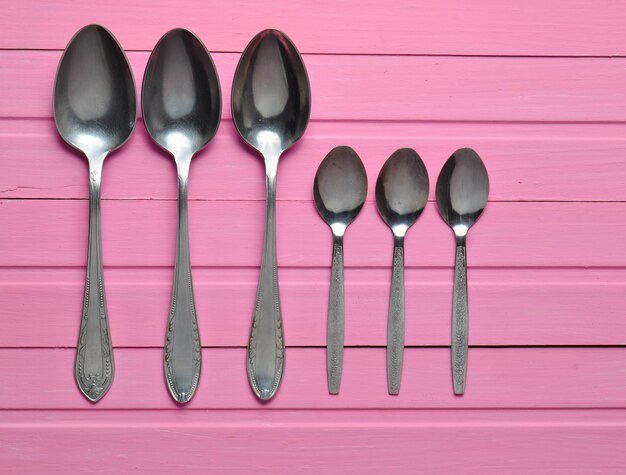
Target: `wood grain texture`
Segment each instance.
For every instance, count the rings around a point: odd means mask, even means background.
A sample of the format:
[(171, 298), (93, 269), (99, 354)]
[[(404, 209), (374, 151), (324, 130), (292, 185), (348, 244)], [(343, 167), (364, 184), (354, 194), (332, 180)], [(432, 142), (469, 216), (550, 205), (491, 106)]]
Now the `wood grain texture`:
[[(313, 121), (304, 137), (280, 162), (278, 200), (312, 200), (312, 179), (323, 157), (338, 143), (350, 144), (366, 164), (370, 186), (368, 200), (374, 200), (374, 184), (382, 164), (397, 148), (408, 146), (416, 149), (426, 164), (433, 185), (443, 164), (453, 151), (469, 144), (483, 157), (490, 175), (490, 201), (523, 201), (626, 201), (626, 168), (621, 157), (626, 155), (626, 141), (623, 124), (548, 124), (496, 123)], [(52, 120), (0, 120), (0, 160), (3, 164), (0, 180), (0, 198), (88, 198), (88, 171), (86, 161), (62, 143)], [(263, 163), (250, 148), (244, 147), (231, 121), (224, 121), (213, 142), (194, 159), (190, 174), (189, 198), (193, 200), (264, 200)], [(177, 199), (176, 174), (173, 161), (153, 145), (140, 121), (129, 144), (110, 156), (104, 165), (102, 192), (104, 199), (125, 198)], [(435, 188), (431, 185), (431, 200)]]
[(181, 26), (193, 29), (212, 50), (241, 52), (251, 37), (259, 31), (270, 26), (285, 30), (304, 53), (444, 54), (497, 55), (596, 55), (609, 56), (626, 54), (622, 27), (626, 20), (626, 15), (619, 2), (604, 0), (591, 3), (581, 0), (529, 0), (523, 3), (494, 3), (488, 0), (473, 1), (469, 4), (461, 0), (381, 2), (352, 0), (339, 2), (328, 0), (316, 1), (315, 5), (299, 2), (286, 4), (276, 1), (259, 3), (251, 0), (207, 4), (199, 0), (185, 0), (175, 4), (156, 2), (149, 5), (114, 0), (110, 2), (54, 0), (46, 1), (7, 3), (4, 13), (3, 27), (0, 31), (0, 48), (45, 49), (63, 49), (77, 29), (89, 22), (101, 22), (113, 30), (125, 48), (149, 50), (168, 29)]
[[(626, 265), (626, 251), (621, 238), (626, 229), (626, 220), (614, 218), (626, 214), (626, 203), (579, 203), (495, 202), (489, 204), (468, 238), (468, 265), (483, 267), (581, 267), (618, 267)], [(73, 200), (0, 200), (0, 218), (6, 229), (0, 236), (0, 266), (84, 266), (87, 234), (88, 202)], [(104, 264), (108, 266), (170, 266), (174, 263), (176, 210), (176, 201), (112, 200), (102, 204), (102, 224)], [(256, 201), (194, 201), (189, 204), (190, 239), (192, 264), (196, 266), (235, 267), (259, 266), (265, 203)], [(331, 232), (316, 212), (313, 202), (281, 201), (277, 206), (278, 265), (289, 267), (316, 267), (329, 265), (332, 245)], [(393, 248), (391, 233), (378, 214), (374, 203), (368, 202), (345, 236), (345, 267), (389, 267)], [(408, 267), (451, 266), (454, 258), (454, 235), (440, 218), (434, 203), (430, 203), (407, 235), (405, 263)], [(567, 238), (576, 234), (576, 241)]]
[[(280, 390), (267, 406), (276, 409), (389, 409), (556, 408), (625, 408), (626, 380), (623, 376), (626, 351), (624, 347), (592, 348), (469, 348), (468, 384), (464, 397), (456, 397), (452, 390), (449, 348), (409, 348), (405, 349), (402, 388), (398, 396), (392, 397), (387, 394), (385, 348), (346, 348), (340, 396), (329, 395), (326, 380), (326, 356), (323, 348), (287, 348), (285, 372)], [(76, 390), (72, 375), (74, 351), (70, 349), (0, 349), (0, 371), (11, 384), (12, 391), (0, 392), (0, 409), (90, 409), (94, 411), (110, 409), (152, 409), (175, 408), (176, 404), (166, 391), (163, 370), (161, 349), (115, 349), (116, 372), (115, 382), (106, 396), (95, 407)], [(246, 348), (203, 349), (203, 372), (196, 395), (185, 407), (200, 409), (253, 409), (262, 407), (249, 386), (245, 370)], [(37, 378), (37, 390), (33, 390), (33, 377)], [(45, 361), (46, 372), (39, 371)]]
[[(447, 0), (276, 2), (154, 2), (37, 1), (4, 3), (0, 34), (0, 305), (3, 326), (0, 335), (0, 469), (14, 473), (91, 472), (342, 473), (618, 473), (626, 464), (623, 442), (626, 437), (626, 322), (624, 318), (626, 203), (626, 74), (626, 6), (614, 1), (529, 0), (523, 3)], [(111, 29), (128, 52), (139, 90), (148, 52), (170, 27), (191, 27), (214, 53), (224, 96), (223, 122), (214, 141), (193, 163), (190, 182), (192, 259), (203, 351), (203, 369), (197, 396), (186, 410), (176, 406), (167, 393), (161, 364), (175, 253), (176, 183), (173, 162), (150, 142), (140, 120), (131, 141), (106, 161), (103, 184), (103, 216), (105, 276), (117, 371), (111, 392), (95, 407), (82, 398), (72, 378), (87, 246), (87, 164), (61, 141), (52, 122), (52, 86), (61, 51), (78, 28), (97, 21)], [(278, 252), (287, 348), (285, 383), (272, 403), (261, 406), (250, 391), (245, 372), (245, 352), (260, 260), (264, 190), (262, 162), (237, 138), (230, 116), (229, 91), (239, 53), (255, 33), (268, 26), (283, 29), (303, 52), (313, 91), (312, 120), (302, 140), (281, 161), (278, 183)], [(406, 239), (407, 348), (400, 396), (388, 397), (385, 374), (386, 315), (391, 271), (392, 238), (373, 205), (373, 185), (382, 163), (396, 148), (415, 147), (427, 164), (432, 186), (444, 161), (458, 147), (473, 146), (486, 162), (491, 182), (490, 204), (469, 238), (470, 351), (467, 393), (461, 398), (453, 396), (450, 369), (450, 326), (453, 238), (431, 202)], [(352, 145), (364, 160), (371, 185), (367, 203), (346, 237), (346, 348), (341, 395), (329, 396), (326, 385), (325, 329), (331, 247), (330, 231), (316, 214), (310, 193), (315, 170), (327, 151), (339, 144)]]
[[(269, 475), (303, 473), (352, 474), (383, 474), (392, 466), (397, 474), (412, 471), (417, 467), (420, 471), (439, 474), (477, 472), (489, 474), (566, 473), (618, 473), (626, 463), (623, 441), (626, 436), (626, 413), (622, 410), (497, 411), (489, 410), (465, 411), (403, 411), (386, 410), (382, 418), (378, 412), (357, 410), (343, 411), (172, 411), (16, 411), (4, 412), (0, 426), (0, 457), (6, 470), (12, 472), (45, 473), (63, 471), (68, 467), (87, 467), (94, 473), (142, 471), (152, 473), (176, 473), (184, 466), (185, 473), (260, 473)], [(97, 445), (85, 434), (98, 434)], [(453, 448), (454, 456), (443, 456)], [(167, 457), (154, 456), (165, 453)]]
[[(350, 56), (304, 55), (304, 61), (310, 78), (312, 97), (311, 117), (316, 120), (425, 120), (538, 121), (626, 121), (626, 58), (555, 58), (395, 56)], [(53, 83), (61, 52), (19, 51), (0, 51), (0, 85), (6, 92), (0, 105), (0, 117), (51, 117)], [(223, 117), (230, 118), (230, 89), (239, 54), (218, 53), (213, 55), (223, 92)], [(128, 56), (139, 91), (148, 56), (148, 52), (130, 52)]]
[[(621, 269), (604, 269), (584, 271), (577, 269), (508, 269), (476, 268), (470, 270), (470, 345), (626, 345), (626, 321), (623, 314), (623, 297), (626, 291), (626, 273)], [(4, 331), (0, 333), (0, 347), (74, 347), (76, 343), (83, 290), (84, 268), (52, 269), (38, 268), (21, 270), (0, 268), (0, 306), (3, 310)], [(172, 268), (107, 268), (105, 272), (108, 308), (114, 347), (162, 347), (172, 284)], [(220, 268), (195, 268), (193, 274), (201, 341), (205, 347), (247, 346), (259, 270), (255, 268), (226, 269)], [(284, 268), (280, 270), (281, 286), (281, 301), (288, 346), (325, 346), (330, 268)], [(406, 344), (410, 346), (450, 345), (450, 318), (452, 299), (452, 269), (410, 268), (406, 270)], [(350, 346), (384, 346), (386, 342), (386, 321), (391, 269), (349, 268), (345, 270), (346, 286), (346, 302), (345, 343)]]

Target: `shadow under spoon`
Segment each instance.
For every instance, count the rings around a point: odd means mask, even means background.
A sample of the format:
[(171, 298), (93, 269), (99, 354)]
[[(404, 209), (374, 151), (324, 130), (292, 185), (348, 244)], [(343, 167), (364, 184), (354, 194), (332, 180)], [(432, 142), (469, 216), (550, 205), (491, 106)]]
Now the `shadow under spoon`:
[(376, 202), (381, 216), (391, 229), (394, 237), (393, 266), (388, 318), (387, 353), (387, 377), (389, 394), (395, 395), (399, 393), (403, 362), (405, 326), (404, 271), (404, 239), (408, 230), (420, 216), (427, 202), (429, 190), (429, 180), (425, 166), (418, 154), (409, 147), (395, 151), (382, 167), (376, 183)]
[(175, 269), (171, 305), (167, 326), (164, 353), (164, 368), (167, 385), (172, 397), (179, 403), (186, 403), (192, 398), (197, 388), (201, 366), (201, 348), (192, 282), (188, 227), (188, 176), (192, 157), (213, 138), (219, 126), (221, 114), (221, 97), (218, 76), (210, 55), (199, 39), (190, 31), (183, 29), (174, 29), (165, 34), (154, 48), (147, 65), (142, 88), (142, 107), (145, 126), (154, 141), (173, 156), (176, 164), (178, 177), (178, 219)]
[(436, 188), (436, 198), (439, 211), (443, 219), (452, 229), (455, 235), (456, 243), (452, 315), (452, 368), (454, 391), (455, 395), (462, 395), (465, 389), (468, 357), (468, 304), (466, 250), (466, 237), (470, 227), (476, 222), (486, 206), (489, 192), (489, 179), (485, 166), (476, 152), (467, 147), (456, 151), (445, 163), (438, 177)]
[(126, 142), (133, 130), (136, 122), (137, 110), (135, 85), (130, 67), (122, 49), (111, 33), (100, 25), (89, 25), (78, 31), (67, 46), (58, 66), (54, 89), (54, 119), (59, 133), (67, 143), (84, 154), (89, 164), (90, 191), (89, 232), (86, 276), (83, 307), (75, 363), (75, 378), (80, 390), (86, 398), (93, 402), (101, 399), (111, 386), (114, 374), (114, 363), (104, 286), (100, 218), (100, 189), (102, 168), (105, 157)]
[(285, 347), (278, 281), (276, 243), (276, 179), (279, 157), (302, 137), (309, 119), (311, 102), (309, 79), (302, 59), (294, 44), (284, 33), (272, 29), (262, 31), (254, 37), (246, 48), (238, 64), (233, 82), (231, 103), (234, 125), (244, 141), (263, 155), (266, 172), (266, 206), (264, 239), (260, 274), (247, 354), (247, 368), (248, 378), (255, 395), (262, 400), (268, 400), (274, 396), (281, 382), (285, 363)]
[(367, 195), (367, 175), (362, 161), (352, 147), (340, 146), (333, 149), (320, 164), (314, 180), (314, 197), (317, 210), (322, 218), (329, 226), (333, 235), (333, 247), (327, 330), (327, 367), (328, 389), (330, 394), (338, 394), (341, 382), (344, 346), (344, 275), (343, 238), (347, 228), (361, 211)]

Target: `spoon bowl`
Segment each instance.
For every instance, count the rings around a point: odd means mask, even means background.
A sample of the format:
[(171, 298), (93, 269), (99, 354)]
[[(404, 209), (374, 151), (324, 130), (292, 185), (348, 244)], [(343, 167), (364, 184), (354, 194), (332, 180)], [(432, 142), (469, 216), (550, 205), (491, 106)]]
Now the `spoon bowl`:
[(75, 363), (75, 379), (82, 394), (92, 402), (96, 402), (104, 396), (111, 386), (114, 374), (114, 363), (105, 293), (102, 258), (100, 211), (101, 173), (105, 157), (127, 141), (135, 127), (137, 111), (137, 103), (134, 80), (129, 64), (120, 45), (109, 31), (100, 25), (89, 25), (77, 32), (67, 46), (61, 58), (55, 80), (53, 107), (55, 123), (59, 133), (67, 143), (84, 154), (89, 163), (89, 198), (90, 202), (87, 264), (83, 307)]
[(316, 174), (314, 182), (314, 197), (317, 210), (321, 217), (331, 228), (334, 234), (340, 236), (344, 234), (346, 228), (357, 216), (364, 204), (367, 192), (367, 175), (362, 161), (352, 148), (345, 146), (340, 146), (334, 148), (325, 158), (320, 165)]
[(146, 128), (154, 141), (174, 156), (192, 155), (208, 144), (217, 131), (221, 116), (221, 100), (219, 80), (215, 66), (207, 50), (200, 40), (191, 31), (184, 29), (174, 29), (163, 36), (154, 48), (145, 71), (142, 92), (142, 109)]
[(344, 146), (334, 148), (320, 164), (314, 180), (314, 198), (317, 209), (321, 217), (331, 228), (333, 235), (333, 247), (327, 333), (327, 371), (329, 394), (338, 394), (341, 380), (344, 345), (344, 277), (343, 254), (343, 237), (346, 229), (362, 209), (367, 195), (367, 176), (362, 161), (352, 148)]
[(100, 25), (88, 25), (77, 32), (71, 40), (61, 58), (56, 76), (53, 100), (54, 119), (61, 137), (70, 145), (88, 156), (104, 155), (118, 148), (128, 140), (135, 126), (137, 111), (136, 97), (134, 81), (128, 62), (120, 45), (110, 32)]
[(487, 171), (483, 162), (473, 149), (463, 148), (456, 151), (445, 163), (437, 180), (436, 191), (437, 206), (443, 219), (452, 229), (456, 238), (456, 247), (452, 315), (452, 371), (454, 391), (456, 395), (464, 394), (467, 371), (468, 349), (468, 303), (467, 280), (466, 237), (470, 228), (481, 215), (487, 203), (489, 191), (489, 181)]
[(428, 200), (429, 186), (429, 180), (426, 168), (420, 157), (414, 150), (406, 148), (395, 151), (383, 166), (376, 183), (376, 202), (381, 216), (397, 237), (404, 236), (407, 230), (414, 224), (421, 214)]
[(190, 31), (183, 29), (174, 29), (165, 34), (154, 48), (147, 65), (144, 77), (142, 93), (142, 105), (145, 125), (152, 139), (175, 158), (178, 175), (178, 227), (176, 259), (173, 291), (166, 333), (164, 352), (164, 367), (166, 382), (171, 395), (177, 403), (188, 403), (198, 387), (201, 365), (201, 348), (192, 282), (188, 228), (187, 182), (190, 165), (193, 155), (209, 143), (218, 129), (221, 115), (221, 99), (219, 79), (210, 55), (200, 40)]
[(269, 400), (274, 396), (281, 382), (284, 369), (285, 355), (284, 337), (278, 280), (276, 249), (276, 178), (278, 161), (282, 153), (300, 139), (306, 128), (310, 116), (311, 98), (309, 81), (303, 61), (295, 46), (285, 34), (276, 30), (264, 30), (254, 37), (245, 50), (237, 67), (233, 82), (231, 103), (234, 125), (243, 140), (263, 155), (266, 169), (266, 214), (264, 240), (260, 276), (248, 348), (247, 368), (249, 381), (256, 396), (262, 400)]
[(232, 90), (232, 113), (235, 126), (239, 134), (247, 143), (265, 156), (277, 157), (300, 139), (306, 128), (310, 114), (311, 100), (310, 86), (306, 69), (300, 55), (292, 41), (282, 32), (269, 28), (257, 34), (244, 51), (235, 73)]
[(445, 163), (438, 178), (436, 188), (436, 198), (439, 211), (443, 219), (454, 231), (458, 236), (464, 236), (480, 216), (486, 206), (489, 192), (489, 178), (484, 164), (476, 152), (469, 148), (463, 148), (456, 151)]
[(403, 362), (405, 322), (404, 281), (404, 238), (408, 230), (418, 219), (427, 203), (429, 190), (429, 180), (425, 166), (418, 154), (413, 149), (403, 148), (393, 153), (383, 166), (376, 183), (376, 200), (379, 212), (382, 218), (391, 229), (394, 236), (394, 246), (392, 279), (388, 318), (387, 364), (388, 393), (394, 395), (399, 393)]

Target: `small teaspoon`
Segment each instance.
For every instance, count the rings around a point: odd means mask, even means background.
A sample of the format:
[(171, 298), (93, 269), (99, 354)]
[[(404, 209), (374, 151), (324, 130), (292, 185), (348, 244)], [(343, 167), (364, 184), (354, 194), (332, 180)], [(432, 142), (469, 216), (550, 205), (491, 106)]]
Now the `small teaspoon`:
[(327, 371), (329, 394), (338, 394), (341, 382), (344, 344), (344, 275), (343, 238), (347, 228), (357, 216), (362, 208), (367, 194), (367, 175), (362, 161), (352, 147), (340, 146), (334, 148), (320, 164), (314, 180), (314, 196), (316, 207), (320, 215), (331, 229), (333, 236), (333, 247), (327, 331)]
[(489, 191), (489, 180), (486, 168), (478, 154), (470, 148), (462, 148), (453, 153), (444, 165), (439, 175), (436, 186), (436, 198), (439, 211), (443, 219), (453, 230), (456, 240), (456, 249), (452, 314), (452, 368), (454, 393), (461, 396), (464, 392), (466, 382), (468, 355), (468, 304), (466, 250), (466, 237), (469, 229), (481, 215), (487, 203)]
[(391, 229), (394, 237), (394, 246), (392, 280), (389, 305), (387, 345), (387, 374), (389, 395), (399, 394), (403, 362), (405, 327), (404, 278), (404, 239), (408, 230), (420, 216), (427, 202), (429, 190), (429, 180), (425, 166), (418, 154), (410, 148), (403, 148), (394, 152), (381, 169), (376, 185), (376, 202), (381, 216)]

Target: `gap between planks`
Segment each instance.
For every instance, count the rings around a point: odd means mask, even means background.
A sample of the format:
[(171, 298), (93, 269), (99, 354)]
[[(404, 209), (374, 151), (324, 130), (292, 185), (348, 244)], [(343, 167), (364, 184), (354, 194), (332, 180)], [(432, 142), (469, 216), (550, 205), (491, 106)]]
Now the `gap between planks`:
[[(467, 348), (497, 349), (595, 349), (626, 348), (626, 344), (577, 344), (567, 345), (559, 344), (549, 345), (545, 344), (541, 345), (530, 345), (526, 344), (516, 345), (474, 345), (470, 344)], [(55, 350), (53, 349), (65, 350), (70, 349), (75, 350), (77, 346), (60, 346), (33, 346), (25, 347), (21, 346), (9, 347), (0, 347), (0, 351), (5, 350)], [(125, 349), (138, 350), (161, 349), (163, 345), (129, 346), (121, 346), (113, 345), (114, 349), (127, 350)], [(450, 349), (451, 345), (404, 345), (404, 349)], [(248, 347), (241, 345), (217, 346), (218, 345), (201, 345), (203, 349), (245, 349)], [(349, 349), (377, 349), (386, 348), (386, 345), (345, 345), (344, 348)], [(287, 344), (285, 348), (292, 349), (324, 349), (327, 345), (291, 345)]]
[[(424, 57), (465, 58), (501, 58), (514, 59), (519, 58), (524, 59), (528, 58), (549, 60), (554, 59), (617, 59), (626, 58), (626, 55), (608, 55), (586, 54), (573, 55), (517, 54), (474, 54), (452, 53), (384, 53), (362, 52), (310, 52), (302, 51), (301, 56), (341, 56), (350, 57), (354, 56), (359, 57)], [(64, 52), (63, 48), (34, 48), (0, 47), (0, 52), (6, 51), (15, 52)], [(231, 50), (227, 49), (209, 49), (209, 54), (243, 54), (243, 50), (235, 49)], [(123, 51), (126, 53), (152, 53), (153, 49), (136, 49), (130, 48)], [(67, 38), (68, 44), (71, 38)]]

